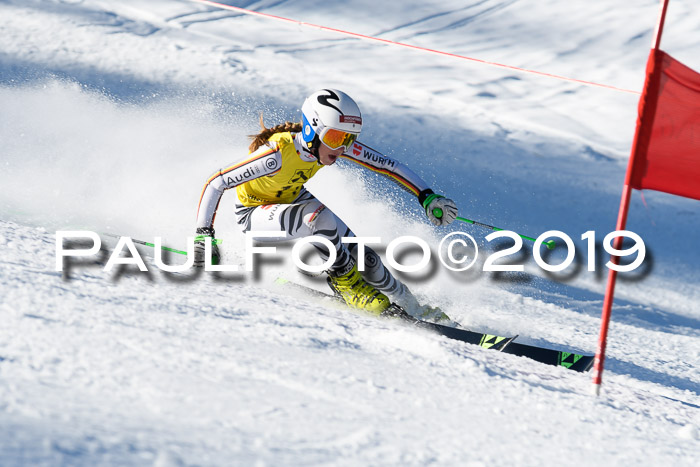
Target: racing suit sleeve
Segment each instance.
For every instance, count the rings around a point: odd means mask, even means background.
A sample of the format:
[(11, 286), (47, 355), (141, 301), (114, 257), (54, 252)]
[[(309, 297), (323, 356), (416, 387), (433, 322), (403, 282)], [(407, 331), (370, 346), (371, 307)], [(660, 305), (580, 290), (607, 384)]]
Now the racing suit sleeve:
[(433, 193), (423, 179), (405, 165), (357, 141), (353, 145), (350, 150), (340, 156), (364, 167), (393, 179), (396, 182), (403, 188), (417, 196), (421, 204), (428, 195)]
[[(225, 168), (220, 169), (209, 177), (201, 193), (197, 213), (196, 228), (213, 228), (215, 218), (219, 203), (224, 191), (260, 177), (273, 174), (281, 169), (281, 154), (277, 142), (270, 142), (269, 145), (264, 145), (241, 161), (236, 162)], [(276, 159), (276, 164), (268, 163), (271, 157)]]

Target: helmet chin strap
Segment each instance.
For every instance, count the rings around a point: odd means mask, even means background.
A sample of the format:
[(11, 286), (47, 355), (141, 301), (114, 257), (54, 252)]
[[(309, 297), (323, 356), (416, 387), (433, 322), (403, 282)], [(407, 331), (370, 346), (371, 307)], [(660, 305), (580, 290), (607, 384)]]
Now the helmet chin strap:
[(303, 139), (302, 133), (298, 133), (296, 137), (303, 143), (302, 150), (316, 158), (317, 161), (320, 165), (320, 158), (318, 149), (321, 143), (318, 135), (314, 135), (314, 138), (309, 142), (305, 142)]
[(307, 147), (310, 153), (317, 159), (318, 163), (321, 163), (320, 158), (319, 152), (320, 142), (320, 138), (316, 135), (315, 135), (312, 141), (308, 143), (307, 142)]

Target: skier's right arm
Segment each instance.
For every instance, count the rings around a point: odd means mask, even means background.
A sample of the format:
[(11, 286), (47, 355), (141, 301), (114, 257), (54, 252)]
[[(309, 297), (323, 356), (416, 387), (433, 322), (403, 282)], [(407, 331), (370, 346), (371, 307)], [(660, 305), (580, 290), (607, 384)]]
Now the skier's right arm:
[[(194, 263), (195, 267), (204, 267), (205, 238), (209, 237), (213, 240), (215, 236), (214, 222), (219, 203), (224, 191), (260, 177), (273, 174), (281, 168), (281, 154), (276, 143), (270, 143), (270, 146), (263, 146), (251, 154), (246, 158), (216, 172), (207, 180), (201, 194), (197, 213), (195, 246), (195, 258)], [(219, 254), (217, 245), (212, 242), (212, 264), (219, 264)]]
[(281, 169), (281, 154), (278, 150), (278, 144), (273, 142), (268, 146), (263, 146), (246, 157), (243, 161), (239, 161), (214, 173), (206, 182), (202, 191), (198, 207), (196, 225), (198, 229), (203, 228), (213, 229), (214, 220), (219, 203), (224, 191), (260, 177), (273, 174)]

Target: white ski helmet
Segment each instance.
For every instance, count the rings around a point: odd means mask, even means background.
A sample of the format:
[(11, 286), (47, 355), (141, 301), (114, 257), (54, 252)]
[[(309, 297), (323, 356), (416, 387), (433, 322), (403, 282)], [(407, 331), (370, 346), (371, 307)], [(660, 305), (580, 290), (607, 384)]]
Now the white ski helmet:
[(308, 149), (317, 157), (320, 143), (324, 144), (334, 150), (344, 145), (346, 151), (348, 151), (361, 131), (362, 125), (362, 117), (358, 106), (354, 100), (342, 91), (331, 89), (324, 89), (314, 93), (306, 99), (302, 107), (302, 135)]

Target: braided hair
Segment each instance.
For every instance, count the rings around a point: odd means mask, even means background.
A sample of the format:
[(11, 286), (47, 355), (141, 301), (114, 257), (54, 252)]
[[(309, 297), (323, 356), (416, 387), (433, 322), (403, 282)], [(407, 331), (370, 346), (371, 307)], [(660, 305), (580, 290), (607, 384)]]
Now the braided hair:
[(255, 151), (263, 145), (267, 144), (270, 137), (276, 133), (285, 132), (302, 132), (302, 124), (299, 122), (290, 122), (288, 121), (282, 124), (277, 125), (271, 128), (266, 128), (263, 121), (263, 115), (261, 112), (260, 117), (261, 132), (256, 135), (248, 135), (253, 140), (249, 146), (249, 152), (251, 153)]

